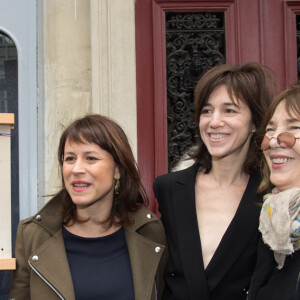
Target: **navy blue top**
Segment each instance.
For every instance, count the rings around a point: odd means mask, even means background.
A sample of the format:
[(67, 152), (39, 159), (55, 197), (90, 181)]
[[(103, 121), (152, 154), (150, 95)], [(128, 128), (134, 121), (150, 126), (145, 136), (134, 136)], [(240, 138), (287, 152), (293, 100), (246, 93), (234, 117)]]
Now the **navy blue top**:
[(129, 255), (125, 237), (125, 233), (123, 228), (108, 236), (93, 238), (80, 237), (71, 233), (63, 227), (63, 236), (74, 288), (76, 300), (134, 300), (134, 290), (131, 267)]

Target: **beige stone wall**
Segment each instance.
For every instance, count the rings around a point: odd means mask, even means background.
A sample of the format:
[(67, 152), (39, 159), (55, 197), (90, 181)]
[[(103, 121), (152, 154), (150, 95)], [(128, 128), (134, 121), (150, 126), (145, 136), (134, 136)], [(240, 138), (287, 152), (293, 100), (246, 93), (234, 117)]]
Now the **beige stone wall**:
[[(41, 195), (55, 193), (60, 186), (60, 179), (57, 161), (57, 150), (59, 138), (64, 127), (71, 121), (88, 113), (99, 113), (109, 116), (117, 121), (127, 134), (135, 156), (137, 152), (136, 103), (135, 40), (134, 0), (43, 0), (43, 43), (44, 66), (42, 79), (44, 87), (44, 99), (42, 99), (44, 107), (44, 142), (40, 142), (40, 147), (43, 157), (40, 162), (45, 161), (39, 170), (44, 174), (40, 178), (40, 191)], [(39, 200), (41, 207), (49, 198), (43, 198)]]
[(128, 137), (135, 156), (137, 156), (137, 122), (136, 99), (136, 67), (135, 44), (135, 0), (91, 0), (91, 35), (92, 57), (92, 94), (93, 112), (103, 114), (109, 116), (118, 122), (124, 130)]
[(84, 115), (92, 111), (91, 90), (91, 55), (90, 32), (90, 2), (87, 0), (44, 0), (44, 89), (45, 93), (44, 108), (44, 118), (45, 122), (44, 127), (45, 136), (44, 153), (44, 193), (48, 194), (56, 192), (60, 186), (60, 181), (57, 160), (57, 151), (59, 138), (63, 128), (76, 118)]

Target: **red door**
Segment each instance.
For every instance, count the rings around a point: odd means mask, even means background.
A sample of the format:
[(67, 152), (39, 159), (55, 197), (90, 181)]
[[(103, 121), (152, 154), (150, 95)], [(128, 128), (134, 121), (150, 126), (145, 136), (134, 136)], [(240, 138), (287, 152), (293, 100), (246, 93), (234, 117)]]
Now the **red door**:
[[(226, 63), (239, 64), (251, 61), (259, 62), (271, 68), (276, 74), (281, 90), (298, 80), (297, 61), (297, 31), (296, 18), (300, 11), (300, 1), (268, 0), (197, 1), (163, 0), (136, 0), (136, 41), (137, 85), (138, 153), (138, 161), (143, 182), (150, 199), (150, 208), (156, 212), (157, 207), (152, 188), (153, 181), (156, 176), (168, 172), (168, 149), (170, 151), (170, 137), (168, 133), (168, 101), (167, 91), (169, 80), (167, 72), (168, 56), (167, 51), (168, 45), (166, 24), (169, 13), (180, 14), (180, 18), (190, 19), (198, 13), (204, 14), (208, 11), (213, 17), (219, 14), (223, 16), (225, 40), (224, 47), (224, 58)], [(190, 13), (190, 17), (182, 17), (186, 13)]]

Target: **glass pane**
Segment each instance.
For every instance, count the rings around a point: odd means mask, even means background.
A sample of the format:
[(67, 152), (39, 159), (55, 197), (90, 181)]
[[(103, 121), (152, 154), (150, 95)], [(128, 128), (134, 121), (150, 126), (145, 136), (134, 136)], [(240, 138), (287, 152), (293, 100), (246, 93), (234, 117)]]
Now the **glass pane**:
[(226, 62), (225, 43), (225, 33), (224, 12), (166, 12), (166, 46), (167, 68), (167, 110), (168, 132), (168, 157), (169, 171), (174, 167), (180, 158), (195, 142), (196, 125), (193, 120), (194, 108), (193, 102), (195, 85), (201, 76), (212, 67)]
[[(0, 32), (0, 113), (15, 113), (15, 124), (14, 128), (11, 132), (11, 175), (12, 207), (12, 239), (14, 243), (19, 217), (19, 164), (18, 156), (19, 158), (18, 143), (18, 74), (17, 51), (13, 41), (4, 33)], [(0, 271), (0, 300), (8, 299), (8, 292), (11, 276), (11, 272), (5, 271)]]

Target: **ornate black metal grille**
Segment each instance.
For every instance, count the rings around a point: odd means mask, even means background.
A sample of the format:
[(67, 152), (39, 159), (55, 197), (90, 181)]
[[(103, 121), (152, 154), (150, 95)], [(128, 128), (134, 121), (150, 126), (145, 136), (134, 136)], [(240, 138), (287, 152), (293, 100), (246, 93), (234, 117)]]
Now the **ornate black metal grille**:
[(300, 15), (297, 15), (296, 18), (297, 34), (297, 65), (298, 77), (298, 81), (300, 81)]
[(169, 171), (174, 167), (182, 156), (195, 142), (196, 129), (198, 125), (193, 122), (194, 106), (193, 102), (194, 94), (194, 88), (197, 82), (202, 75), (213, 66), (226, 62), (225, 51), (225, 35), (224, 12), (166, 12), (166, 46), (167, 68), (167, 110), (168, 132), (168, 157)]

